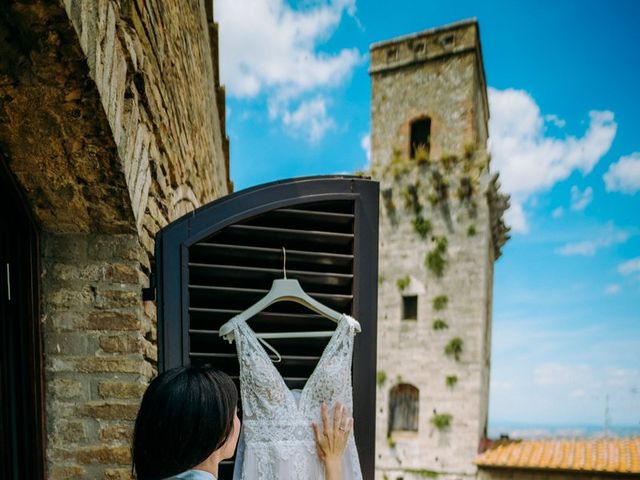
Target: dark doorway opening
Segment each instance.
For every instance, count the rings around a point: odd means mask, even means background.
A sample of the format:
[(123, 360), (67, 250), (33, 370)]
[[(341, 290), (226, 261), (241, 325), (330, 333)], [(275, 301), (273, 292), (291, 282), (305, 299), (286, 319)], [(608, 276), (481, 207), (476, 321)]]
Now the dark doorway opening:
[(8, 169), (4, 158), (0, 157), (0, 478), (9, 480), (44, 478), (44, 460), (43, 451), (44, 441), (42, 387), (42, 352), (39, 326), (38, 289), (39, 268), (38, 263), (38, 240), (37, 231), (29, 210), (12, 175)]

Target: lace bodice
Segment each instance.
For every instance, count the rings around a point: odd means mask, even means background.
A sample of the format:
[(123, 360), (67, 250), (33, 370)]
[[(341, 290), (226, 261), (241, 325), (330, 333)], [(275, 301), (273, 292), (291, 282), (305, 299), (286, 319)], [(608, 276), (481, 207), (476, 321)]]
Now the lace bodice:
[[(321, 425), (320, 406), (323, 401), (330, 407), (339, 401), (353, 413), (351, 367), (356, 320), (343, 314), (316, 367), (302, 390), (298, 392), (290, 390), (265, 351), (253, 330), (244, 321), (236, 322), (228, 340), (235, 339), (240, 367), (240, 385), (243, 409), (243, 423), (233, 480), (324, 480), (323, 468), (317, 456), (313, 431), (311, 425), (312, 420)], [(362, 475), (352, 432), (343, 459), (343, 474), (345, 480), (362, 480)]]

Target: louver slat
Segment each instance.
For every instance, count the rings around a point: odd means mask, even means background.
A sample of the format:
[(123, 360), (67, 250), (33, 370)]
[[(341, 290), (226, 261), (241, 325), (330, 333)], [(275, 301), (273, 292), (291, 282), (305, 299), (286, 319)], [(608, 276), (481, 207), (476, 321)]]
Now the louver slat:
[[(189, 357), (193, 363), (208, 363), (225, 370), (237, 380), (238, 368), (235, 347), (217, 336), (221, 325), (265, 295), (274, 279), (282, 277), (282, 246), (287, 250), (287, 277), (298, 279), (305, 290), (313, 297), (338, 311), (352, 314), (353, 286), (354, 205), (350, 199), (274, 210), (229, 226), (190, 247), (189, 254)], [(333, 322), (293, 302), (279, 302), (250, 320), (249, 324), (257, 333), (323, 331), (330, 332), (336, 328)], [(275, 364), (290, 388), (301, 388), (309, 377), (329, 339), (321, 338), (268, 339), (281, 355), (282, 361)]]

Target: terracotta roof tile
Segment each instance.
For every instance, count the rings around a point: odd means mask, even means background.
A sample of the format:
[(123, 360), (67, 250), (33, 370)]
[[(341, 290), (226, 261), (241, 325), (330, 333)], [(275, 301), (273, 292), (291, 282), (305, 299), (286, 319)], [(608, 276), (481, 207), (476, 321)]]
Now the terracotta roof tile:
[(478, 456), (475, 463), (480, 467), (523, 468), (586, 471), (593, 472), (640, 473), (640, 436), (630, 438), (570, 439), (536, 440), (515, 441), (497, 444)]

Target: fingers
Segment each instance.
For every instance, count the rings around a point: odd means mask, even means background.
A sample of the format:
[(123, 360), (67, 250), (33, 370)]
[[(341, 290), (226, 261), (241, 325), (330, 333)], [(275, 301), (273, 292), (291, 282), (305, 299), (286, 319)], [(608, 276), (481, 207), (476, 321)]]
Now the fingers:
[(321, 416), (323, 425), (323, 429), (326, 436), (330, 430), (329, 425), (328, 413), (328, 409), (327, 405), (323, 402), (321, 406)]
[(337, 402), (334, 407), (333, 418), (333, 430), (336, 431), (343, 425), (343, 421), (344, 411), (343, 407), (340, 402)]

